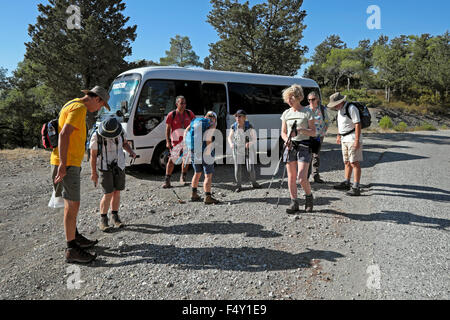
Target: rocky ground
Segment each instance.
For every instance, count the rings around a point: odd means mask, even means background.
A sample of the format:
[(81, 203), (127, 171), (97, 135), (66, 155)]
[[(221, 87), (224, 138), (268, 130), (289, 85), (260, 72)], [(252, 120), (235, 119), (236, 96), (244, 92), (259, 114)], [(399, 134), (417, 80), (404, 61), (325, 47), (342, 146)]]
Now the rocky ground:
[[(369, 299), (384, 298), (379, 291), (367, 286), (367, 267), (374, 263), (371, 251), (367, 249), (367, 240), (357, 233), (359, 223), (345, 213), (354, 213), (348, 198), (332, 188), (333, 184), (340, 182), (343, 176), (342, 156), (334, 137), (326, 137), (322, 157), (322, 178), (328, 182), (324, 185), (312, 184), (315, 198), (315, 213), (288, 216), (284, 211), (289, 202), (286, 181), (280, 190), (281, 169), (270, 191), (266, 190), (272, 177), (257, 175), (264, 188), (260, 190), (247, 189), (239, 194), (234, 193), (233, 169), (231, 165), (216, 166), (213, 189), (215, 196), (223, 202), (219, 205), (207, 206), (202, 203), (179, 203), (178, 198), (189, 200), (191, 188), (179, 186), (175, 181), (173, 190), (162, 190), (163, 176), (157, 175), (147, 166), (139, 166), (127, 170), (127, 188), (123, 193), (120, 214), (127, 227), (105, 234), (98, 230), (100, 190), (95, 188), (90, 180), (88, 164), (84, 161), (82, 173), (82, 201), (78, 220), (79, 230), (88, 238), (100, 240), (99, 245), (91, 250), (99, 255), (97, 260), (89, 265), (69, 265), (64, 262), (65, 244), (62, 209), (51, 209), (47, 207), (52, 191), (50, 176), (49, 153), (44, 151), (21, 150), (0, 153), (1, 198), (0, 207), (0, 299), (85, 299), (218, 300), (229, 299), (233, 300)], [(386, 149), (381, 141), (368, 139), (363, 180), (363, 195), (370, 196), (372, 176)], [(358, 200), (360, 210), (368, 206), (365, 196)]]

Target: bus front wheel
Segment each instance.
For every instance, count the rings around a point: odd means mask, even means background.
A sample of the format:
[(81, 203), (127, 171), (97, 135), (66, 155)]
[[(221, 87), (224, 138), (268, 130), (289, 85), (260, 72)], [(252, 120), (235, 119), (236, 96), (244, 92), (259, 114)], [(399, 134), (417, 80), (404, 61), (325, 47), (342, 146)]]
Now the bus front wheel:
[(161, 143), (156, 147), (154, 152), (153, 155), (151, 163), (152, 167), (159, 173), (165, 173), (166, 168), (169, 156), (169, 151), (166, 146), (164, 142), (162, 143)]

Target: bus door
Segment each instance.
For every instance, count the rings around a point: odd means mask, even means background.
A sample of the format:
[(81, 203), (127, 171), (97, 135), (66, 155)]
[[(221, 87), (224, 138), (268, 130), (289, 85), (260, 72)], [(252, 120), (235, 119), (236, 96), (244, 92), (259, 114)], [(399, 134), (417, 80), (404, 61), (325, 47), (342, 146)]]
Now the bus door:
[(227, 113), (228, 115), (227, 106), (227, 100), (226, 87), (224, 84), (208, 83), (202, 83), (202, 102), (204, 109), (204, 115), (208, 111), (213, 111), (218, 115), (217, 124), (217, 130), (221, 131), (225, 140), (226, 140), (227, 120)]

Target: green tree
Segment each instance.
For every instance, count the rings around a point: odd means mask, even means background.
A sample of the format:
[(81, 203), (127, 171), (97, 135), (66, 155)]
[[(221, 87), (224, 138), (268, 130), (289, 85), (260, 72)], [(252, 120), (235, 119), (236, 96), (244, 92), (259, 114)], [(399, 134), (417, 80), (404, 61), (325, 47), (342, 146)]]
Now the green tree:
[(160, 58), (160, 65), (164, 65), (166, 66), (170, 65), (183, 67), (192, 66), (203, 66), (199, 61), (199, 56), (197, 56), (193, 50), (189, 37), (186, 36), (182, 37), (177, 34), (175, 38), (171, 38), (170, 43), (170, 50), (165, 52), (167, 57)]
[(295, 75), (305, 61), (304, 55), (307, 50), (307, 46), (301, 46), (301, 40), (303, 36), (303, 31), (306, 27), (303, 22), (307, 12), (301, 9), (304, 0), (270, 0), (250, 7), (248, 0), (242, 4), (235, 0), (211, 0), (212, 8), (207, 18), (207, 22), (211, 24), (217, 32), (220, 40), (210, 45), (210, 57), (213, 69), (268, 74)]
[(340, 79), (345, 76), (347, 77), (347, 90), (350, 90), (350, 85), (351, 79), (359, 74), (364, 70), (363, 65), (361, 61), (359, 61), (355, 50), (349, 48), (345, 49), (332, 49), (328, 55), (327, 60), (323, 65), (324, 70), (333, 78), (334, 86), (335, 91), (337, 91), (339, 82)]
[(305, 77), (313, 79), (318, 82), (319, 86), (324, 86), (328, 84), (334, 86), (334, 83), (329, 82), (329, 78), (327, 72), (323, 67), (323, 64), (327, 62), (327, 57), (330, 53), (332, 49), (344, 49), (348, 46), (342, 41), (338, 35), (333, 35), (329, 36), (320, 44), (315, 48), (315, 52), (310, 60), (313, 64), (306, 69), (304, 75)]
[[(126, 8), (122, 0), (79, 0), (75, 2), (80, 9), (80, 27), (74, 29), (70, 29), (71, 14), (65, 13), (74, 2), (69, 0), (48, 0), (49, 5), (38, 4), (39, 14), (36, 24), (29, 26), (28, 31), (31, 41), (26, 44), (26, 58), (33, 62), (32, 67), (37, 66), (43, 70), (38, 75), (39, 79), (54, 91), (55, 97), (59, 104), (64, 104), (67, 100), (80, 96), (80, 89), (90, 89), (97, 84), (107, 88), (114, 77), (129, 67), (124, 58), (132, 53), (130, 43), (136, 39), (136, 26), (125, 26), (129, 20), (121, 12)], [(93, 114), (89, 119), (89, 123), (93, 123)]]
[(59, 106), (54, 100), (54, 91), (38, 80), (38, 73), (43, 71), (37, 65), (28, 60), (25, 60), (19, 64), (17, 69), (10, 80), (10, 88), (0, 101), (0, 149), (6, 148), (25, 147), (32, 147), (40, 144), (39, 136), (42, 124), (51, 117), (56, 117), (59, 111)]

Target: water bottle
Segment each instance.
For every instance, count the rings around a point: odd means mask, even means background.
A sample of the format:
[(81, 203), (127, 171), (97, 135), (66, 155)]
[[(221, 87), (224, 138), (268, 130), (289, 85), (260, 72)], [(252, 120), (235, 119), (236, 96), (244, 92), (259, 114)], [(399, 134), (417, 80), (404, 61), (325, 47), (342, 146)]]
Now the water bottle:
[(56, 131), (51, 122), (48, 125), (48, 133), (49, 137), (51, 137), (55, 135), (56, 133)]

